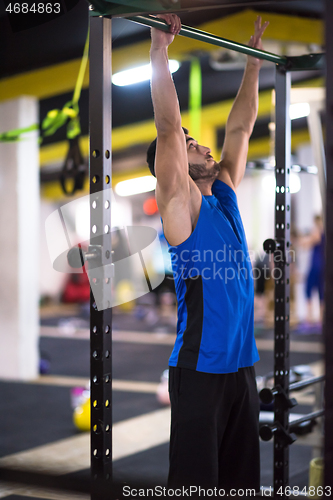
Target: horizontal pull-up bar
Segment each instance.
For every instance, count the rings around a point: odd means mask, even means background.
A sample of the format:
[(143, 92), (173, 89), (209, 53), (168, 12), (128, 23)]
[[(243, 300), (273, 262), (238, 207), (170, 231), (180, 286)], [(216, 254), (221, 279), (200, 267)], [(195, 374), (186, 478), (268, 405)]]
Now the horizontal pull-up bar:
[[(214, 35), (188, 26), (182, 25), (179, 35), (205, 42), (242, 53), (278, 64), (286, 64), (287, 60), (286, 56), (279, 56), (275, 54), (261, 50), (223, 38)], [(164, 20), (149, 15), (147, 16), (139, 15), (141, 16), (129, 17), (127, 19), (141, 24), (160, 29), (168, 32), (169, 28)]]
[[(295, 57), (279, 56), (275, 54), (255, 48), (226, 39), (217, 36), (191, 27), (182, 25), (179, 35), (183, 36), (235, 51), (280, 65), (285, 66), (287, 70), (315, 69), (320, 68), (323, 58), (323, 54), (311, 54)], [(140, 16), (130, 17), (126, 18), (137, 23), (166, 31), (170, 30), (167, 24), (164, 20), (149, 15), (145, 16), (141, 15)]]

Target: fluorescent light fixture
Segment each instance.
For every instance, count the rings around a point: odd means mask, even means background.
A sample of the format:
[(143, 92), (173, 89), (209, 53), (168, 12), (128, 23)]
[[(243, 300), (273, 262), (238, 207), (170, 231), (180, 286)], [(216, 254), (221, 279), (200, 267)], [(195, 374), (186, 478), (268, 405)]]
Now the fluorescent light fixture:
[(307, 167), (307, 172), (311, 174), (317, 174), (318, 172), (318, 168), (316, 166), (312, 165)]
[(300, 177), (297, 173), (293, 172), (291, 172), (290, 175), (290, 192), (292, 193), (296, 193), (300, 191), (301, 187), (301, 182)]
[(89, 240), (90, 236), (89, 237), (90, 229), (90, 209), (89, 202), (85, 196), (80, 200), (78, 199), (75, 205), (75, 230), (78, 237), (79, 241), (85, 241)]
[[(275, 176), (276, 175), (272, 174), (271, 175), (267, 175), (263, 176), (261, 183), (264, 191), (270, 195), (268, 196), (274, 196), (274, 194), (276, 187), (276, 181)], [(291, 193), (297, 193), (301, 188), (301, 182), (299, 174), (291, 171), (289, 180), (290, 190)]]
[(308, 116), (310, 112), (310, 107), (309, 103), (296, 103), (290, 105), (290, 118), (291, 120), (300, 118)]
[(115, 187), (115, 192), (120, 196), (129, 196), (154, 190), (156, 187), (156, 177), (150, 176), (145, 176), (137, 178), (127, 180), (119, 182)]
[(274, 195), (276, 184), (275, 176), (272, 172), (271, 174), (267, 174), (262, 177), (261, 182), (262, 187), (265, 192), (269, 194), (269, 196), (274, 196)]
[[(145, 65), (133, 68), (116, 73), (112, 77), (112, 84), (119, 86), (124, 86), (133, 84), (141, 82), (146, 80), (150, 80), (151, 76), (151, 64), (147, 64)], [(169, 69), (171, 73), (175, 72), (179, 69), (180, 65), (179, 61), (173, 60), (169, 60)]]

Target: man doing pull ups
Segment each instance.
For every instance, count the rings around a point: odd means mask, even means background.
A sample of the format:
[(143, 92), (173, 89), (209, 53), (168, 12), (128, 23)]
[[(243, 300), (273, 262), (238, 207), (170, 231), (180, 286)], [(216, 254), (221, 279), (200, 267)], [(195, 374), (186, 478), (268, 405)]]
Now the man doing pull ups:
[[(241, 85), (227, 121), (221, 159), (218, 163), (212, 156), (210, 148), (199, 144), (181, 125), (181, 115), (176, 91), (168, 66), (168, 47), (181, 29), (180, 17), (172, 14), (159, 15), (169, 26), (169, 33), (153, 28), (151, 32), (151, 57), (152, 69), (151, 90), (157, 134), (157, 138), (148, 149), (147, 159), (151, 173), (157, 177), (156, 198), (171, 256), (178, 306), (177, 338), (169, 362), (169, 388), (171, 404), (170, 464), (168, 486), (172, 488), (186, 486), (219, 487), (229, 491), (234, 488), (260, 488), (259, 440), (258, 426), (259, 404), (253, 364), (259, 359), (253, 332), (253, 311), (254, 289), (246, 238), (237, 202), (236, 190), (244, 175), (249, 141), (257, 115), (258, 101), (258, 80), (261, 61), (249, 56)], [(255, 32), (250, 41), (251, 47), (262, 48), (261, 37), (267, 26), (259, 16), (255, 23)]]

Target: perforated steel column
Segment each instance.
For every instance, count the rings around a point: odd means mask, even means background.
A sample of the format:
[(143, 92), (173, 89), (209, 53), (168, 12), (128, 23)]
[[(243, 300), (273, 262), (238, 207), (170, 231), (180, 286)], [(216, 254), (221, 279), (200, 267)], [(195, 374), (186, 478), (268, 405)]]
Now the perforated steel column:
[[(275, 225), (275, 238), (278, 247), (274, 255), (275, 267), (274, 271), (275, 285), (275, 322), (274, 333), (275, 337), (274, 360), (275, 386), (280, 386), (288, 396), (289, 389), (289, 341), (290, 280), (289, 256), (290, 250), (290, 191), (289, 187), (291, 144), (291, 126), (289, 114), (291, 75), (282, 67), (277, 67), (276, 76), (276, 198)], [(280, 487), (282, 492), (289, 481), (289, 447), (282, 432), (275, 432), (274, 437), (274, 486), (275, 496)], [(276, 395), (275, 400), (275, 419), (288, 433), (289, 425), (289, 411), (284, 396)]]
[(332, 28), (333, 18), (333, 4), (332, 0), (326, 0), (326, 45), (327, 53), (326, 92), (326, 154), (327, 176), (326, 211), (326, 253), (325, 276), (325, 315), (324, 324), (325, 346), (326, 381), (325, 390), (325, 476), (324, 483), (327, 488), (325, 488), (324, 495), (332, 494), (333, 490), (333, 306), (333, 262), (332, 258), (333, 252), (333, 32)]
[(91, 471), (92, 477), (91, 496), (92, 500), (109, 500), (111, 496), (112, 452), (112, 439), (111, 384), (112, 380), (111, 367), (111, 334), (112, 330), (111, 299), (111, 171), (111, 19), (99, 17), (90, 17), (90, 82), (89, 91), (90, 139), (90, 228), (91, 234), (89, 254), (97, 257), (89, 259), (89, 278), (91, 287), (90, 328), (91, 356)]

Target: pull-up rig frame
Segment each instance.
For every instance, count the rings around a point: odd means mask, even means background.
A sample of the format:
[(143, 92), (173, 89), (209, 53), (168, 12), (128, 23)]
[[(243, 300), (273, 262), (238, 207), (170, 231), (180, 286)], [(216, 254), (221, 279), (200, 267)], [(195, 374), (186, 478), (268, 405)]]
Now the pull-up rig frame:
[[(91, 295), (90, 348), (91, 356), (91, 469), (92, 479), (91, 500), (109, 500), (112, 489), (112, 355), (112, 310), (108, 301), (111, 296), (111, 230), (95, 236), (96, 228), (110, 227), (111, 213), (111, 72), (111, 16), (124, 17), (136, 22), (168, 31), (168, 27), (165, 22), (149, 15), (140, 15), (129, 17), (133, 13), (151, 13), (174, 12), (181, 10), (181, 2), (170, 2), (170, 8), (164, 9), (158, 0), (141, 0), (140, 8), (129, 1), (108, 2), (101, 0), (92, 0), (90, 8), (90, 188), (92, 203), (90, 213), (91, 240), (90, 253), (96, 257), (89, 262), (90, 283), (94, 283)], [(192, 38), (269, 61), (276, 64), (276, 149), (275, 247), (268, 249), (274, 253), (275, 266), (280, 270), (280, 278), (275, 280), (275, 317), (274, 336), (275, 340), (274, 359), (275, 387), (280, 387), (284, 397), (275, 397), (274, 468), (274, 491), (287, 486), (289, 478), (289, 407), (287, 403), (289, 391), (289, 355), (290, 343), (289, 330), (290, 308), (290, 263), (288, 259), (290, 247), (290, 190), (289, 185), (291, 146), (291, 125), (289, 114), (291, 71), (318, 69), (323, 66), (324, 59), (323, 54), (310, 54), (299, 57), (280, 56), (253, 48), (203, 32), (183, 25), (180, 35)], [(102, 307), (96, 305), (96, 294), (101, 299)], [(221, 2), (211, 1), (212, 6), (216, 7)]]

